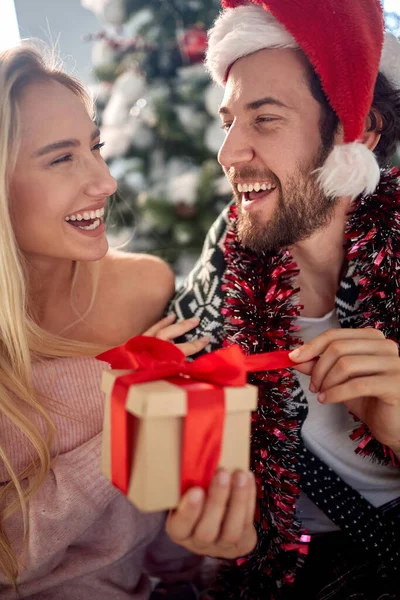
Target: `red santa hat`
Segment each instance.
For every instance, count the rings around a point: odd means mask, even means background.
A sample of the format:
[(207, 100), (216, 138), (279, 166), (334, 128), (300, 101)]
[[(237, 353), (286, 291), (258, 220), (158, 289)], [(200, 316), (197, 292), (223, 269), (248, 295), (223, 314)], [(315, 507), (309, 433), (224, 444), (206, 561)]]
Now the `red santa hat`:
[(325, 93), (343, 126), (344, 136), (343, 144), (336, 145), (319, 172), (319, 182), (328, 197), (350, 196), (354, 198), (362, 193), (373, 193), (380, 179), (379, 167), (375, 156), (362, 142), (367, 117), (371, 108), (376, 80), (379, 71), (386, 75), (392, 85), (400, 87), (400, 45), (394, 36), (384, 32), (383, 10), (379, 0), (221, 0), (223, 9), (209, 33), (209, 42), (206, 60), (206, 65), (214, 80), (221, 85), (225, 84), (231, 67), (236, 60), (262, 49), (271, 48), (301, 48), (319, 76)]

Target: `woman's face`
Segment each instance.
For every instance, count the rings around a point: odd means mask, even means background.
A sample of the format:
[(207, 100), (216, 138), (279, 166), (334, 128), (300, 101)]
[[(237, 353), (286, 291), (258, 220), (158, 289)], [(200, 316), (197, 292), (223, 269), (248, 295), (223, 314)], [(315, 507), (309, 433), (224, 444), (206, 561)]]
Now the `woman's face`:
[(89, 116), (82, 101), (68, 88), (55, 81), (35, 83), (29, 86), (24, 93), (19, 104), (21, 116), (21, 133), (19, 151), (15, 168), (11, 178), (10, 193), (10, 212), (17, 241), (19, 246), (28, 259), (37, 260), (49, 258), (76, 260), (98, 260), (104, 256), (108, 248), (102, 217), (107, 198), (116, 191), (116, 183), (100, 153), (100, 133)]

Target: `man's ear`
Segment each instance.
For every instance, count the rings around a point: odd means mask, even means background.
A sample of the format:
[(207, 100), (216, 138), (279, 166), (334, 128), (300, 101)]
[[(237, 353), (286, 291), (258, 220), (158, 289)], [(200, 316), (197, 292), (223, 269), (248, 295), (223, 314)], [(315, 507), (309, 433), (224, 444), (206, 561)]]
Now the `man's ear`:
[(366, 120), (366, 126), (363, 138), (363, 143), (366, 147), (372, 151), (376, 148), (381, 138), (381, 134), (383, 127), (383, 120), (381, 114), (375, 109), (371, 109), (370, 113)]

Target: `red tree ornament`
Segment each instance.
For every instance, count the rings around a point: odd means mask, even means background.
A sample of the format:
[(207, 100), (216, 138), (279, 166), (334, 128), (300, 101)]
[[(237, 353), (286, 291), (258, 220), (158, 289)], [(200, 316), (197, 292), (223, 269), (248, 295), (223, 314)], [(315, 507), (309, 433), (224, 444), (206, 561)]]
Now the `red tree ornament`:
[(182, 53), (193, 63), (202, 62), (204, 58), (207, 46), (207, 34), (203, 25), (195, 25), (185, 31), (180, 41), (180, 48)]

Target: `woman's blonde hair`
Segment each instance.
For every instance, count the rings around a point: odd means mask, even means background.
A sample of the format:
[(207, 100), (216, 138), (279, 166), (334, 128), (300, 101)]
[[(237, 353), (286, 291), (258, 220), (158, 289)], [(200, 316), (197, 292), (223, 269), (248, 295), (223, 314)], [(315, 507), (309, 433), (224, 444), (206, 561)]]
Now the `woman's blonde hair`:
[[(32, 383), (31, 366), (36, 359), (80, 355), (94, 351), (90, 346), (47, 333), (36, 324), (30, 305), (25, 263), (15, 239), (9, 209), (10, 180), (17, 157), (20, 135), (19, 101), (27, 86), (35, 83), (56, 81), (68, 88), (82, 100), (91, 116), (93, 116), (93, 102), (79, 81), (63, 72), (52, 56), (47, 58), (32, 44), (24, 43), (17, 47), (0, 53), (0, 277), (0, 416), (17, 428), (31, 447), (32, 463), (23, 473), (16, 473), (0, 441), (0, 459), (9, 475), (8, 482), (0, 485), (0, 569), (9, 581), (16, 585), (19, 570), (18, 559), (6, 536), (4, 522), (18, 509), (22, 510), (25, 536), (27, 531), (27, 502), (38, 489), (49, 472), (51, 461), (51, 451), (56, 435), (55, 427), (43, 403), (36, 393)], [(38, 427), (38, 421), (45, 425), (44, 430)], [(29, 481), (28, 485), (21, 485), (23, 480)]]

